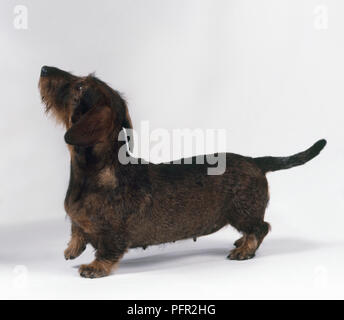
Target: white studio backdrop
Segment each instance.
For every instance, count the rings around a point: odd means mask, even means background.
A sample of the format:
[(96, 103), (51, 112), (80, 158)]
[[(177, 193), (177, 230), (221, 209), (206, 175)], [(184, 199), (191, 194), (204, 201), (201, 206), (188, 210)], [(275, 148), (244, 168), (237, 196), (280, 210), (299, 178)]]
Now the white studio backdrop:
[[(150, 129), (163, 128), (169, 130), (177, 128), (226, 129), (226, 151), (254, 156), (273, 155), (289, 155), (304, 150), (321, 138), (327, 138), (328, 144), (320, 156), (305, 166), (269, 175), (271, 200), (266, 219), (281, 232), (287, 226), (299, 236), (306, 236), (317, 240), (328, 239), (341, 241), (344, 218), (344, 132), (343, 128), (344, 86), (344, 2), (340, 0), (118, 0), (88, 1), (2, 0), (0, 6), (0, 143), (1, 147), (0, 168), (0, 227), (4, 229), (40, 221), (63, 221), (65, 216), (63, 205), (69, 174), (69, 156), (63, 138), (64, 130), (44, 114), (37, 87), (41, 65), (52, 65), (82, 76), (92, 72), (125, 95), (134, 126), (140, 132), (140, 121), (149, 121)], [(17, 19), (23, 7), (27, 14), (25, 21)]]

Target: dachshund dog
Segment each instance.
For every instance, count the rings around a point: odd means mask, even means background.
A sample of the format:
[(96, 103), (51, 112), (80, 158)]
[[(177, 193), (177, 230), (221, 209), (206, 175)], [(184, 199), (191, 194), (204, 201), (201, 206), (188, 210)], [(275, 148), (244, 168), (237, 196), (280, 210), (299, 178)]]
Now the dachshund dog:
[(128, 142), (118, 138), (123, 129), (131, 129), (132, 125), (127, 106), (121, 95), (95, 76), (78, 77), (54, 67), (43, 66), (41, 70), (39, 85), (42, 101), (46, 107), (67, 130), (64, 137), (69, 149), (71, 160), (69, 185), (65, 200), (65, 209), (71, 220), (71, 239), (64, 253), (66, 259), (74, 259), (82, 253), (89, 242), (96, 249), (95, 260), (89, 264), (81, 265), (79, 272), (82, 277), (95, 278), (109, 275), (128, 249), (154, 245), (211, 234), (229, 224), (243, 234), (234, 244), (236, 248), (230, 251), (228, 259), (241, 260), (252, 258), (269, 230), (269, 224), (263, 220), (269, 197), (266, 173), (302, 165), (319, 154), (326, 144), (326, 140), (320, 140), (307, 150), (289, 157), (265, 157), (253, 158), (230, 153), (223, 154), (226, 160), (226, 169), (222, 175), (207, 175), (207, 164), (190, 163), (174, 164), (170, 163), (156, 164), (142, 162), (123, 164), (119, 159), (119, 150), (125, 145), (129, 152), (132, 145), (132, 139)]

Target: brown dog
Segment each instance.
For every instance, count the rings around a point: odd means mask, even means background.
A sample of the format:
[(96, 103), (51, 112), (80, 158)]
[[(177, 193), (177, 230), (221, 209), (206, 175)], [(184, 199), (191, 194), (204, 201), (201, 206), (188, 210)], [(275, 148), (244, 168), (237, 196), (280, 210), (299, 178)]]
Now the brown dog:
[(71, 239), (65, 253), (65, 259), (74, 259), (82, 253), (89, 242), (96, 249), (95, 260), (91, 263), (80, 267), (80, 276), (91, 278), (109, 275), (126, 251), (130, 248), (143, 247), (206, 235), (215, 232), (229, 223), (244, 235), (235, 242), (236, 249), (231, 250), (228, 258), (239, 260), (252, 258), (269, 230), (269, 224), (264, 221), (264, 214), (269, 200), (267, 180), (265, 174), (269, 171), (285, 169), (304, 164), (319, 154), (326, 144), (326, 140), (321, 140), (305, 151), (290, 157), (268, 157), (254, 158), (228, 153), (226, 155), (226, 169), (223, 175), (207, 175), (207, 164), (191, 164), (123, 164), (119, 161), (118, 152), (125, 142), (119, 141), (118, 137), (123, 128), (133, 128), (126, 104), (119, 94), (94, 76), (78, 77), (56, 68), (44, 66), (41, 70), (39, 85), (41, 95), (47, 111), (52, 112), (58, 121), (65, 125), (67, 130), (65, 137), (71, 156), (70, 182), (65, 201), (65, 208), (72, 222), (72, 232)]

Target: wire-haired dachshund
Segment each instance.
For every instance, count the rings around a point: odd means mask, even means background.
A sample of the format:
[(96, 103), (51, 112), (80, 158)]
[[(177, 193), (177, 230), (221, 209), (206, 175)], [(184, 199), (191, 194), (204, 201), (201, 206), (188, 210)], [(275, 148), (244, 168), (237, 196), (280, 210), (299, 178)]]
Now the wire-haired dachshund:
[(134, 163), (122, 164), (117, 153), (125, 144), (130, 150), (132, 139), (128, 142), (118, 139), (123, 128), (131, 129), (132, 125), (127, 106), (121, 95), (95, 76), (78, 77), (54, 67), (43, 66), (41, 70), (39, 85), (42, 100), (46, 107), (46, 111), (52, 113), (56, 119), (66, 127), (65, 139), (71, 156), (70, 181), (65, 200), (65, 209), (72, 222), (71, 239), (64, 253), (66, 259), (74, 259), (82, 253), (89, 242), (96, 249), (95, 260), (91, 263), (80, 267), (79, 271), (81, 276), (89, 278), (108, 276), (128, 249), (159, 244), (211, 234), (229, 224), (243, 234), (234, 244), (236, 248), (229, 252), (228, 259), (241, 260), (252, 258), (269, 230), (269, 224), (263, 220), (269, 197), (266, 173), (302, 165), (319, 154), (326, 144), (326, 140), (321, 140), (305, 151), (289, 157), (265, 157), (253, 158), (230, 153), (223, 154), (226, 160), (226, 169), (222, 175), (207, 175), (207, 164), (171, 164)]

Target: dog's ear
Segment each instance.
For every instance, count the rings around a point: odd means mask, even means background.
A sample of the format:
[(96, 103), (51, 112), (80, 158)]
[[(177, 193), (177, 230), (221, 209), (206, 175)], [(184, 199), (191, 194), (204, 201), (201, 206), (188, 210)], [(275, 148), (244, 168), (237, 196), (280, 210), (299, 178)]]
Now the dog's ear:
[(106, 106), (98, 106), (93, 108), (83, 115), (81, 119), (70, 128), (66, 133), (64, 137), (67, 144), (84, 147), (93, 145), (105, 141), (108, 136), (113, 128), (113, 120), (112, 111), (110, 107)]
[(123, 127), (126, 131), (126, 139), (128, 143), (129, 151), (132, 152), (134, 147), (134, 143), (132, 131), (133, 127), (131, 119), (129, 113), (128, 108), (126, 104), (124, 104), (125, 108), (124, 121), (123, 119), (122, 125), (122, 129)]

